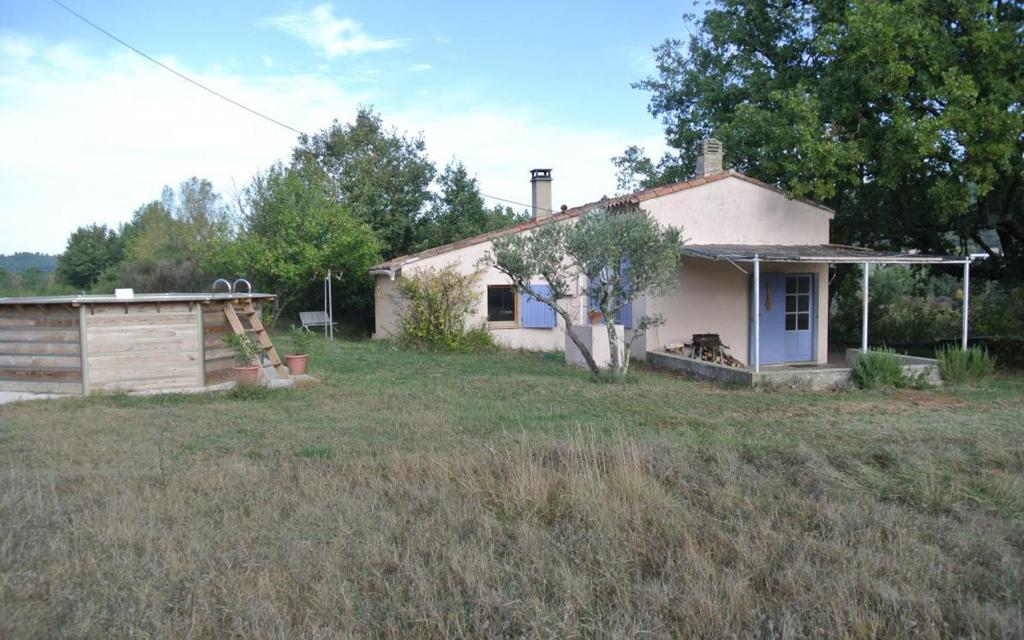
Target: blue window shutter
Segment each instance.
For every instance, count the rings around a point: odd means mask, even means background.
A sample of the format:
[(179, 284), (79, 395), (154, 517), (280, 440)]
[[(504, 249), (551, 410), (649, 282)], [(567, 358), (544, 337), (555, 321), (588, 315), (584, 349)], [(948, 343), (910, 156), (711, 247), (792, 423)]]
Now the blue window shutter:
[(626, 329), (632, 328), (632, 303), (627, 303), (619, 310), (618, 314), (617, 323), (624, 325)]
[[(552, 308), (538, 300), (528, 293), (522, 293), (520, 302), (521, 316), (521, 323), (524, 328), (554, 328), (556, 324), (556, 314)], [(537, 285), (531, 285), (531, 290), (545, 297), (550, 297), (551, 289), (549, 285)]]

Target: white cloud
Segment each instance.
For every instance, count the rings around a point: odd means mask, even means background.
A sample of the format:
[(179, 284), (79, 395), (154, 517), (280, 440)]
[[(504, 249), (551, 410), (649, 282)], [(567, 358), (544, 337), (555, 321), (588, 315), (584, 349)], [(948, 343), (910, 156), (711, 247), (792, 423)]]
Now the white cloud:
[(409, 68), (413, 71), (428, 71), (432, 69), (432, 65), (425, 63), (421, 63), (419, 64), (415, 64)]
[(364, 32), (361, 24), (349, 18), (335, 18), (332, 4), (327, 3), (316, 6), (309, 11), (287, 14), (267, 19), (261, 24), (279, 29), (304, 41), (330, 58), (390, 49), (401, 46), (401, 40), (390, 38), (375, 38)]
[[(119, 49), (87, 54), (75, 48), (32, 41), (12, 41), (0, 34), (0, 213), (0, 254), (17, 250), (59, 252), (76, 226), (97, 222), (114, 225), (127, 221), (136, 207), (159, 196), (161, 188), (195, 175), (210, 179), (223, 195), (248, 183), (254, 173), (290, 156), (295, 135), (207, 94), (129, 52)], [(388, 124), (413, 133), (422, 131), (431, 157), (440, 166), (458, 157), (478, 176), (484, 192), (528, 203), (529, 199), (528, 169), (539, 166), (554, 167), (554, 203), (572, 206), (615, 192), (614, 170), (608, 159), (630, 144), (643, 144), (654, 157), (664, 148), (657, 135), (643, 140), (624, 132), (577, 127), (556, 114), (508, 104), (488, 104), (470, 92), (451, 109), (453, 89), (419, 100), (415, 109), (391, 109), (369, 85), (318, 73), (245, 77), (229, 70), (202, 71), (165, 58), (166, 63), (227, 95), (305, 132), (327, 127), (333, 118), (349, 122), (360, 104), (376, 104)]]

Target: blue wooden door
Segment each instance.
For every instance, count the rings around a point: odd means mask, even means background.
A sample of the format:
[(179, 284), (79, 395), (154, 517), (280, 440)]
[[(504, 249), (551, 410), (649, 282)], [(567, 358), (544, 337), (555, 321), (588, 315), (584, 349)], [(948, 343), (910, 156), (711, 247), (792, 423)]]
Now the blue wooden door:
[(814, 359), (814, 323), (815, 291), (813, 274), (792, 274), (768, 273), (761, 275), (761, 289), (758, 302), (753, 300), (753, 289), (751, 285), (751, 299), (750, 338), (748, 364), (754, 366), (754, 332), (753, 309), (760, 311), (760, 365), (809, 361)]
[(784, 326), (785, 362), (801, 362), (814, 360), (814, 276), (810, 274), (793, 274), (785, 276), (785, 321)]

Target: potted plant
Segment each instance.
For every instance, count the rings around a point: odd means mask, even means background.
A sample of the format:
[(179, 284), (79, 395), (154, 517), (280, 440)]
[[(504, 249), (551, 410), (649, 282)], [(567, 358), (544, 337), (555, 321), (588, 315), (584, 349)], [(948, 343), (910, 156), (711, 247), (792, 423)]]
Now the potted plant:
[(602, 319), (603, 315), (601, 311), (594, 309), (590, 309), (587, 314), (590, 321), (593, 326), (597, 326), (601, 324)]
[(287, 353), (285, 356), (287, 366), (291, 375), (301, 375), (306, 372), (310, 343), (310, 332), (300, 327), (293, 326), (291, 330), (291, 346), (293, 353)]
[(236, 364), (234, 371), (236, 382), (240, 385), (255, 385), (260, 369), (260, 359), (262, 355), (262, 349), (258, 342), (249, 334), (236, 334), (232, 333), (224, 337), (225, 344), (233, 351)]

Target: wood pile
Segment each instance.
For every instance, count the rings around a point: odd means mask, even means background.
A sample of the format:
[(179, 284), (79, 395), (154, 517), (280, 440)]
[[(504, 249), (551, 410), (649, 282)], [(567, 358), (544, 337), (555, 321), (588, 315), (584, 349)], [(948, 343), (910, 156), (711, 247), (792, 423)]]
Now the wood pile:
[(744, 364), (726, 352), (730, 348), (723, 344), (718, 334), (693, 334), (690, 342), (681, 345), (677, 343), (666, 345), (666, 351), (682, 354), (691, 358), (735, 368), (742, 368)]

